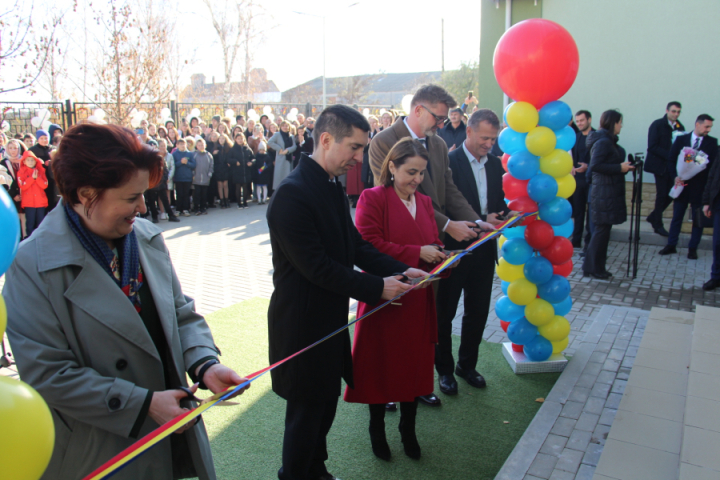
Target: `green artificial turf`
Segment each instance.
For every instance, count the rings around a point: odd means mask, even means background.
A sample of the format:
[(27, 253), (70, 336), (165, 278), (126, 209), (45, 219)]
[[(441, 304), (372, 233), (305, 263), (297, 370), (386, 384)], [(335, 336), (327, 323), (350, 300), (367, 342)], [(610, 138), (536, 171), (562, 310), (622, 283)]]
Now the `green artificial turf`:
[[(329, 459), (327, 463), (328, 470), (343, 480), (454, 479), (493, 479), (542, 404), (535, 400), (548, 394), (560, 374), (515, 375), (501, 354), (501, 345), (482, 342), (478, 370), (486, 377), (488, 388), (474, 389), (459, 379), (459, 395), (452, 397), (439, 394), (444, 404), (438, 408), (419, 405), (417, 424), (417, 436), (422, 449), (422, 459), (415, 462), (404, 455), (398, 431), (399, 412), (386, 414), (386, 429), (393, 456), (390, 462), (379, 460), (372, 454), (368, 433), (369, 414), (366, 405), (350, 404), (340, 400), (335, 421), (328, 437)], [(271, 391), (270, 374), (254, 382), (249, 390), (237, 399), (241, 405), (214, 408), (203, 415), (210, 437), (218, 479), (276, 479), (281, 460), (285, 402)], [(222, 362), (242, 374), (249, 374), (266, 366), (268, 362), (267, 315), (268, 300), (255, 298), (215, 312), (207, 317), (217, 344), (222, 351)], [(458, 338), (453, 337), (456, 352)]]

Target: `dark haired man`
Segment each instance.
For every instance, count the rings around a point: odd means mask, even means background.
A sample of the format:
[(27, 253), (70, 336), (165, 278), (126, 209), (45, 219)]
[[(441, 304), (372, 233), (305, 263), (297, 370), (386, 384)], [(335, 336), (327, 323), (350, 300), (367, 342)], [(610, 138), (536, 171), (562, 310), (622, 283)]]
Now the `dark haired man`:
[(586, 140), (589, 133), (596, 130), (592, 127), (592, 118), (590, 112), (586, 110), (580, 110), (575, 115), (575, 124), (577, 128), (576, 141), (574, 146), (571, 151), (573, 162), (573, 168), (572, 172), (576, 181), (576, 189), (571, 199), (573, 210), (574, 228), (572, 238), (572, 243), (574, 248), (581, 248), (582, 242), (584, 225), (587, 230), (585, 233), (585, 246), (589, 244), (591, 236), (591, 226), (587, 207), (589, 200), (589, 185), (586, 177), (586, 173), (589, 163), (589, 152), (586, 147)]
[[(430, 160), (427, 167), (427, 172), (418, 190), (432, 199), (436, 222), (442, 239), (445, 233), (460, 242), (474, 239), (478, 237), (477, 228), (490, 229), (494, 228), (491, 224), (483, 222), (454, 183), (446, 143), (436, 135), (437, 130), (447, 120), (448, 110), (458, 105), (450, 94), (440, 86), (431, 84), (420, 87), (412, 98), (410, 113), (376, 135), (370, 144), (369, 158), (376, 185), (379, 184), (380, 171), (385, 158), (392, 147), (402, 138), (411, 137), (420, 141), (428, 151)], [(434, 394), (418, 397), (424, 403), (431, 406), (441, 406), (441, 400)]]
[[(490, 306), (495, 264), (497, 257), (497, 244), (495, 238), (474, 249), (473, 255), (465, 257), (451, 275), (439, 282), (437, 298), (438, 334), (435, 363), (441, 391), (449, 395), (458, 394), (458, 387), (453, 372), (467, 381), (469, 385), (478, 388), (485, 387), (486, 383), (482, 375), (477, 372), (478, 351), (486, 324)], [(479, 109), (471, 115), (468, 122), (466, 140), (448, 155), (454, 182), (475, 212), (480, 212), (480, 218), (494, 225), (501, 223), (497, 216), (509, 213), (502, 187), (502, 177), (504, 173), (500, 159), (490, 153), (499, 133), (500, 125), (497, 115), (489, 109)], [(455, 317), (460, 296), (464, 293), (464, 309), (458, 360), (456, 365), (452, 353), (452, 322)], [(466, 249), (471, 242), (457, 242), (451, 237), (445, 237), (446, 249)]]
[[(696, 120), (694, 130), (690, 133), (678, 137), (672, 147), (667, 167), (668, 173), (673, 180), (675, 185), (685, 185), (682, 192), (673, 202), (673, 212), (667, 245), (658, 253), (662, 255), (677, 253), (677, 245), (682, 223), (689, 204), (692, 208), (691, 212), (693, 216), (702, 205), (702, 198), (713, 163), (717, 161), (718, 147), (718, 142), (716, 138), (709, 136), (714, 119), (706, 114), (700, 114)], [(677, 159), (684, 147), (689, 147), (707, 154), (709, 162), (707, 168), (685, 182), (677, 175)], [(691, 237), (688, 247), (687, 259), (697, 259), (697, 249), (704, 229), (692, 225)]]
[(644, 169), (655, 175), (656, 191), (655, 208), (646, 219), (653, 226), (655, 233), (664, 236), (668, 236), (668, 232), (664, 228), (662, 219), (663, 213), (673, 200), (668, 195), (674, 183), (674, 176), (669, 173), (667, 165), (670, 161), (670, 151), (673, 145), (673, 131), (684, 131), (685, 127), (678, 120), (682, 108), (680, 103), (676, 101), (668, 102), (665, 115), (651, 124), (648, 134), (648, 147)]
[[(361, 160), (368, 140), (369, 124), (362, 114), (345, 105), (331, 105), (322, 112), (313, 131), (315, 149), (312, 156), (303, 155), (297, 167), (277, 188), (269, 204), (267, 216), (273, 255), (273, 292), (268, 313), (270, 363), (276, 363), (347, 324), (349, 299), (353, 298), (374, 305), (381, 299), (390, 299), (411, 287), (393, 275), (403, 271), (410, 278), (423, 277), (426, 273), (408, 266), (378, 251), (361, 237), (354, 225), (343, 189), (337, 179)], [(326, 437), (334, 419), (343, 377), (351, 388), (353, 383), (350, 337), (346, 330), (272, 371), (272, 389), (287, 402), (282, 462), (278, 477), (282, 480), (329, 480), (335, 478), (324, 468), (327, 457)], [(356, 264), (363, 272), (354, 270)]]
[(703, 209), (703, 213), (708, 217), (713, 219), (713, 261), (711, 269), (711, 278), (707, 282), (703, 284), (703, 290), (710, 291), (720, 287), (720, 161), (716, 161), (710, 170), (707, 183), (702, 197)]

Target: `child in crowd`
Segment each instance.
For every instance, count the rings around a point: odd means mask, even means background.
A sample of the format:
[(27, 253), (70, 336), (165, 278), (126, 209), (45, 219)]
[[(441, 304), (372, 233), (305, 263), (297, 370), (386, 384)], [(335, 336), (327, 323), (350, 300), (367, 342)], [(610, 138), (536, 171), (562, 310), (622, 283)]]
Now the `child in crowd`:
[(22, 155), (20, 169), (18, 173), (18, 182), (21, 192), (21, 205), (24, 210), (26, 217), (26, 231), (28, 238), (32, 233), (40, 224), (44, 218), (48, 201), (45, 191), (48, 186), (48, 182), (44, 168), (42, 164), (32, 152), (28, 151)]
[(205, 141), (201, 138), (196, 142), (195, 163), (195, 169), (193, 178), (194, 192), (193, 198), (197, 215), (207, 214), (207, 191), (214, 168), (214, 160), (212, 155), (205, 150)]
[(258, 204), (263, 204), (267, 202), (268, 192), (268, 186), (272, 180), (273, 176), (273, 161), (271, 156), (267, 154), (267, 144), (263, 141), (258, 144), (258, 151), (255, 164), (257, 168), (257, 176), (255, 181), (258, 200)]
[(177, 142), (177, 149), (172, 154), (175, 164), (174, 180), (177, 197), (177, 210), (184, 216), (190, 216), (190, 189), (193, 179), (193, 171), (196, 167), (195, 154), (187, 150), (186, 139), (180, 138)]
[[(159, 153), (164, 156), (165, 164), (168, 174), (166, 191), (161, 192), (161, 195), (166, 195), (168, 201), (168, 205), (172, 204), (174, 185), (173, 181), (175, 170), (175, 163), (174, 158), (171, 154), (167, 152), (167, 144), (165, 140), (159, 137), (158, 142)], [(171, 218), (175, 216), (174, 212), (170, 209), (164, 207), (165, 202), (161, 201), (160, 204), (160, 208), (162, 212), (160, 215), (160, 220)]]
[(194, 138), (190, 136), (183, 137), (186, 141), (186, 146), (187, 150), (191, 152), (195, 152), (195, 148), (196, 142)]

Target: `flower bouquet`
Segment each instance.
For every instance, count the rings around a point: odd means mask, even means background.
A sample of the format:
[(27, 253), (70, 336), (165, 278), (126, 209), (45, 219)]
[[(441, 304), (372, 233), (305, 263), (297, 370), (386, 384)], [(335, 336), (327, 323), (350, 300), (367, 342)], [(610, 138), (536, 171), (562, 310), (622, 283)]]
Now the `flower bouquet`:
[[(709, 161), (706, 153), (689, 147), (684, 147), (678, 156), (676, 168), (678, 177), (685, 181), (691, 179), (699, 173), (706, 169)], [(669, 194), (672, 198), (677, 198), (683, 190), (684, 185), (675, 185), (671, 190)]]

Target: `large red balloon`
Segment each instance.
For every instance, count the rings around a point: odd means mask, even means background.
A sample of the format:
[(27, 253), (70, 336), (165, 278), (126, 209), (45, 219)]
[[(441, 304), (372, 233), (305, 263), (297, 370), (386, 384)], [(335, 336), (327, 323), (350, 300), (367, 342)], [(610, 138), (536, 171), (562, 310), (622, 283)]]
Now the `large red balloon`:
[(553, 265), (553, 273), (561, 276), (566, 277), (572, 273), (573, 269), (573, 263), (571, 260), (559, 265)]
[(526, 213), (533, 213), (538, 211), (538, 205), (533, 200), (526, 196), (522, 196), (511, 200), (508, 204), (509, 208), (514, 211)]
[(510, 173), (503, 174), (502, 181), (503, 191), (507, 200), (513, 200), (521, 196), (528, 197), (527, 188), (529, 180), (519, 180), (511, 175)]
[(504, 332), (507, 332), (508, 327), (510, 324), (510, 322), (508, 322), (500, 320), (500, 325)]
[(526, 241), (534, 250), (543, 250), (551, 245), (555, 236), (553, 228), (551, 225), (544, 221), (538, 220), (527, 226), (524, 235)]
[(569, 90), (576, 78), (579, 66), (579, 53), (574, 40), (568, 31), (557, 23), (544, 19), (530, 19), (518, 23), (505, 32), (497, 44), (493, 59), (493, 66), (496, 79), (502, 91), (514, 100), (529, 102), (539, 109), (548, 102), (559, 99)]
[(569, 261), (573, 254), (573, 247), (571, 241), (565, 237), (555, 236), (550, 246), (544, 249), (539, 253), (554, 265), (561, 265)]
[(504, 171), (508, 172), (508, 169), (507, 164), (509, 160), (510, 156), (508, 153), (504, 153), (501, 158), (501, 161)]
[(515, 352), (524, 352), (524, 347), (525, 346), (512, 343), (512, 350)]

